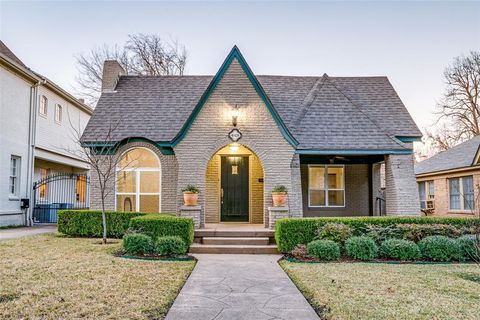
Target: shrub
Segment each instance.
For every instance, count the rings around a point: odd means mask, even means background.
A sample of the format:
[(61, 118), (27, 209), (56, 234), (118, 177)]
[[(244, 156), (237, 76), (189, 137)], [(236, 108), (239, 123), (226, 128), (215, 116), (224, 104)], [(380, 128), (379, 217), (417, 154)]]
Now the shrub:
[(183, 217), (169, 216), (154, 214), (134, 218), (130, 220), (130, 230), (143, 233), (148, 235), (155, 239), (165, 236), (179, 236), (184, 242), (187, 247), (188, 247), (192, 244), (194, 236), (194, 226), (192, 218)]
[(345, 242), (345, 246), (346, 254), (350, 257), (357, 260), (362, 260), (366, 261), (374, 259), (377, 255), (378, 250), (377, 246), (372, 238), (364, 236), (358, 237), (351, 237)]
[(342, 246), (343, 246), (346, 240), (352, 236), (352, 228), (347, 225), (339, 223), (327, 223), (321, 227), (317, 230), (319, 239), (331, 240), (337, 243)]
[(192, 185), (188, 185), (181, 190), (183, 192), (199, 193), (199, 189), (196, 186)]
[[(102, 212), (97, 210), (60, 210), (58, 213), (58, 231), (67, 235), (83, 237), (103, 237)], [(130, 219), (140, 216), (145, 215), (145, 213), (127, 212), (120, 212), (106, 211), (107, 229), (107, 237), (116, 238), (121, 238), (125, 233), (129, 225)]]
[(300, 259), (306, 258), (308, 254), (306, 245), (302, 244), (299, 244), (301, 245), (297, 245), (292, 251), (291, 249), (290, 255), (295, 258)]
[(152, 252), (153, 248), (153, 242), (151, 237), (144, 234), (138, 233), (130, 233), (124, 235), (123, 240), (123, 247), (127, 253), (132, 254), (144, 254)]
[(381, 243), (379, 250), (381, 256), (385, 258), (394, 259), (405, 261), (417, 260), (421, 258), (421, 254), (420, 250), (418, 246), (415, 242), (407, 240), (399, 239), (390, 239)]
[(464, 235), (455, 240), (460, 249), (460, 253), (462, 260), (469, 261), (480, 261), (480, 241), (478, 240), (477, 239), (475, 235)]
[(425, 238), (419, 242), (419, 246), (423, 256), (429, 260), (438, 261), (449, 261), (454, 260), (461, 259), (460, 248), (456, 241), (447, 237), (443, 236), (430, 236)]
[(366, 235), (369, 224), (384, 227), (394, 226), (397, 224), (419, 224), (423, 225), (434, 224), (440, 224), (451, 225), (461, 229), (473, 227), (480, 224), (479, 219), (471, 219), (460, 217), (423, 217), (401, 216), (373, 217), (365, 216), (367, 217), (330, 217), (308, 218), (292, 218), (282, 219), (276, 222), (275, 237), (279, 250), (285, 253), (291, 251), (297, 244), (306, 244), (314, 240), (317, 235), (317, 229), (327, 223), (340, 223), (345, 224), (351, 227), (354, 236)]
[(445, 224), (417, 224), (409, 223), (407, 224), (398, 224), (387, 226), (367, 225), (367, 230), (366, 234), (374, 238), (378, 243), (392, 238), (409, 240), (417, 242), (428, 236), (437, 235), (441, 235), (455, 238), (472, 231), (468, 228)]
[(163, 236), (165, 237), (160, 237), (156, 240), (154, 250), (156, 254), (163, 256), (175, 256), (185, 254), (187, 250), (187, 246), (186, 246), (184, 241), (178, 236)]
[(309, 256), (328, 261), (337, 260), (340, 256), (340, 249), (339, 245), (335, 242), (331, 240), (316, 240), (311, 242), (307, 246), (307, 251)]

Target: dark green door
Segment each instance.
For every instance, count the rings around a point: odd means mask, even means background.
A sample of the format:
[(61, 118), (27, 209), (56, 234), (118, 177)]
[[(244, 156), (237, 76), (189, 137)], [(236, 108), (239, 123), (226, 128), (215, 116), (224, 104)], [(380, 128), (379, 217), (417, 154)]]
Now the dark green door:
[(249, 164), (248, 157), (244, 156), (221, 156), (221, 221), (225, 221), (248, 222), (249, 220)]

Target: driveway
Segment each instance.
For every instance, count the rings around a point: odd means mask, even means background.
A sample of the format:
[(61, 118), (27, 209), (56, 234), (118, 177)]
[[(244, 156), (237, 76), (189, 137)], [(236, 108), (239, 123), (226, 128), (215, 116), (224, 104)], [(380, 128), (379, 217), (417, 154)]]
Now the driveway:
[(259, 255), (197, 254), (198, 263), (166, 316), (166, 320), (187, 319), (191, 320), (198, 319), (206, 320), (211, 319), (254, 319), (258, 320), (267, 319), (291, 319), (302, 320), (319, 319), (316, 313), (278, 264), (279, 255)]
[(48, 224), (46, 225), (36, 225), (32, 227), (22, 227), (7, 229), (0, 229), (0, 241), (2, 240), (18, 238), (28, 236), (46, 233), (57, 232), (57, 224)]

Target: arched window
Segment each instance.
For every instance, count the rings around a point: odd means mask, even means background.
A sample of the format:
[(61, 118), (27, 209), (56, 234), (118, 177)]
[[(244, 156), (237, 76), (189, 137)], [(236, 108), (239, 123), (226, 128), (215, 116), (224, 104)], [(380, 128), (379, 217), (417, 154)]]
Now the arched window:
[(47, 114), (48, 106), (48, 101), (47, 97), (42, 95), (40, 99), (39, 113), (44, 116), (48, 115)]
[(160, 212), (160, 196), (161, 192), (160, 187), (160, 162), (158, 158), (152, 151), (145, 148), (133, 148), (124, 153), (120, 162), (117, 168), (116, 191), (117, 211), (150, 212)]

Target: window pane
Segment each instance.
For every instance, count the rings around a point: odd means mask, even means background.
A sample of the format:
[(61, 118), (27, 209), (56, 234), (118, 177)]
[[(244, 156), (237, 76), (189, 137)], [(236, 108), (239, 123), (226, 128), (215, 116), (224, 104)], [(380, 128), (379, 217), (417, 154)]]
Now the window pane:
[(467, 210), (474, 210), (474, 194), (473, 179), (472, 175), (467, 177), (463, 177), (462, 179), (464, 198), (464, 209)]
[(329, 165), (328, 170), (328, 188), (331, 189), (343, 189), (343, 167), (330, 167)]
[(450, 193), (449, 199), (450, 205), (450, 209), (456, 210), (460, 210), (461, 209), (460, 200), (459, 179), (449, 179), (449, 195)]
[(434, 190), (434, 182), (432, 181), (430, 181), (428, 182), (429, 198), (432, 199), (434, 198), (435, 191)]
[(158, 172), (154, 172), (142, 171), (144, 172), (140, 172), (140, 192), (143, 193), (157, 193), (160, 191), (159, 188), (159, 183), (160, 173)]
[(135, 212), (136, 210), (135, 203), (136, 205), (136, 196), (134, 195), (117, 195), (117, 211), (126, 212)]
[(117, 179), (117, 192), (126, 193), (132, 193), (136, 192), (136, 172), (132, 171), (120, 171), (116, 174), (118, 174)]
[(140, 148), (135, 148), (127, 151), (120, 162), (120, 168), (159, 168), (160, 166), (157, 156), (153, 152), (146, 149)]
[(310, 197), (310, 205), (313, 206), (325, 206), (325, 191), (321, 190), (311, 190), (309, 191)]
[(419, 193), (420, 201), (425, 201), (426, 196), (425, 189), (425, 182), (420, 182), (418, 185), (419, 189)]
[(309, 189), (324, 189), (325, 187), (325, 183), (324, 179), (325, 175), (325, 168), (323, 167), (309, 167)]
[(328, 193), (328, 205), (331, 206), (343, 206), (344, 204), (344, 191), (335, 191), (329, 190)]
[(420, 201), (421, 209), (426, 209), (426, 202), (424, 201)]
[(140, 206), (139, 211), (142, 212), (158, 213), (159, 211), (159, 196), (157, 195), (141, 195), (140, 198)]

